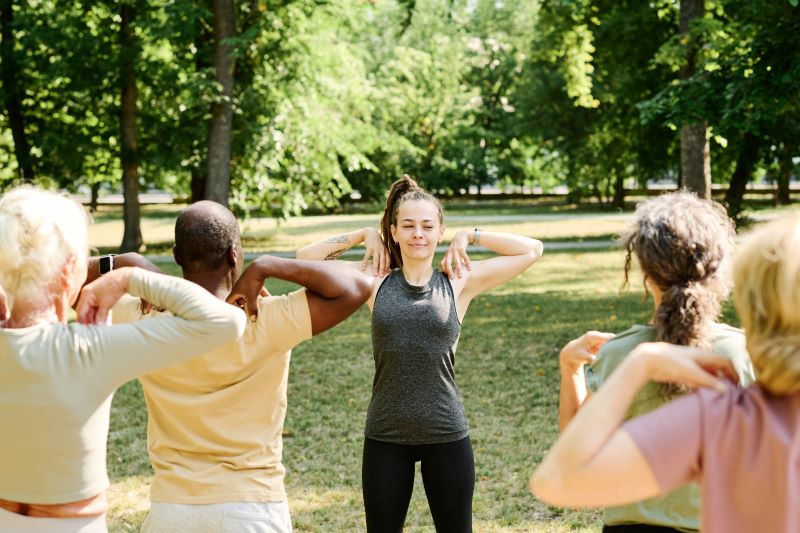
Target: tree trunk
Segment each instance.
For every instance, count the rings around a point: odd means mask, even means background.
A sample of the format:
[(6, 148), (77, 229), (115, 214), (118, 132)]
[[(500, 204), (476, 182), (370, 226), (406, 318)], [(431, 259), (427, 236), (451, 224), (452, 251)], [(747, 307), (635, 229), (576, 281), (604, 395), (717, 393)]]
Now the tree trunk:
[[(706, 138), (706, 122), (700, 117), (686, 118), (681, 128), (681, 176), (684, 187), (688, 190), (696, 193), (699, 197), (707, 199), (711, 197), (711, 177), (709, 144)], [(679, 32), (689, 40), (690, 23), (693, 19), (703, 17), (705, 10), (705, 0), (680, 0), (680, 11)], [(680, 73), (680, 78), (687, 81), (695, 74), (697, 49), (701, 46), (699, 42), (690, 39), (686, 56), (686, 62)]]
[(208, 166), (205, 198), (227, 206), (230, 183), (230, 166), (232, 135), (232, 106), (235, 60), (231, 46), (222, 42), (236, 36), (234, 0), (213, 0), (212, 4), (214, 19), (214, 52), (213, 59), (215, 74), (215, 80), (222, 88), (219, 100), (212, 105), (211, 114), (211, 122), (208, 141)]
[(2, 43), (0, 43), (0, 70), (2, 70), (2, 84), (5, 97), (4, 102), (14, 143), (15, 156), (17, 161), (19, 175), (22, 181), (30, 183), (34, 180), (34, 174), (30, 149), (25, 132), (23, 112), (18, 81), (20, 74), (14, 49), (15, 45), (15, 38), (13, 29), (14, 19), (13, 4), (12, 0), (1, 0), (0, 5), (0, 32), (2, 36)]
[(709, 199), (711, 194), (710, 148), (706, 135), (706, 126), (705, 122), (691, 125), (685, 125), (681, 127), (681, 173), (684, 188), (695, 193), (702, 198)]
[(616, 175), (614, 185), (614, 193), (612, 201), (612, 207), (619, 209), (624, 208), (625, 195), (624, 184), (624, 172), (617, 168)]
[(729, 215), (737, 221), (741, 212), (744, 194), (753, 170), (758, 159), (759, 151), (761, 140), (748, 132), (744, 137), (742, 149), (737, 160), (736, 165), (725, 199), (728, 209)]
[[(213, 22), (211, 16), (212, 8), (210, 0), (203, 0), (202, 4), (208, 8), (209, 17), (198, 17), (195, 28), (194, 41), (196, 51), (195, 56), (195, 72), (201, 73), (212, 67), (212, 55), (213, 35), (209, 27)], [(191, 195), (190, 201), (194, 203), (206, 198), (207, 164), (207, 144), (204, 144), (205, 149), (200, 158), (191, 171), (190, 191)], [(209, 137), (210, 123), (204, 123), (206, 129), (203, 141), (207, 143)]]
[(776, 180), (777, 184), (775, 199), (775, 205), (787, 205), (791, 204), (790, 185), (791, 174), (793, 169), (792, 156), (793, 151), (788, 146), (784, 146), (784, 151), (780, 159), (778, 172)]
[(206, 198), (206, 176), (199, 168), (191, 170), (191, 181), (190, 185), (191, 191), (191, 197), (190, 202), (193, 203), (197, 202)]
[(130, 4), (123, 4), (121, 8), (120, 47), (122, 92), (121, 97), (121, 162), (123, 177), (124, 213), (124, 233), (120, 252), (141, 251), (144, 247), (140, 226), (140, 219), (137, 141), (137, 84), (135, 69), (135, 63), (138, 51), (133, 28), (131, 24), (135, 16), (135, 7)]
[(90, 193), (90, 211), (93, 213), (97, 212), (99, 196), (100, 182), (95, 182), (91, 184)]

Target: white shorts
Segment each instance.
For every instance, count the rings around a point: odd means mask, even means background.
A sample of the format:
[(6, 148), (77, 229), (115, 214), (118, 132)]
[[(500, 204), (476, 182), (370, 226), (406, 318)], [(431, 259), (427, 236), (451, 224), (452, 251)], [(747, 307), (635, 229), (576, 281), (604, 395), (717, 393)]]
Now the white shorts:
[(46, 518), (32, 517), (21, 515), (0, 509), (0, 532), (5, 533), (108, 533), (105, 515), (82, 518)]
[(288, 502), (283, 502), (239, 502), (195, 505), (158, 502), (152, 502), (150, 511), (139, 533), (292, 533), (292, 528)]

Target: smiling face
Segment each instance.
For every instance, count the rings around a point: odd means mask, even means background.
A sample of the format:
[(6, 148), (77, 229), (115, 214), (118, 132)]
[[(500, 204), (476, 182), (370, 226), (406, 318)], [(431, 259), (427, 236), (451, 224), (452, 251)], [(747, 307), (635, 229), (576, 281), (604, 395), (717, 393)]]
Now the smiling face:
[(392, 239), (399, 245), (404, 262), (408, 260), (420, 260), (427, 259), (432, 260), (437, 244), (443, 239), (444, 227), (440, 220), (439, 208), (429, 200), (406, 200), (399, 206), (396, 223), (391, 226)]

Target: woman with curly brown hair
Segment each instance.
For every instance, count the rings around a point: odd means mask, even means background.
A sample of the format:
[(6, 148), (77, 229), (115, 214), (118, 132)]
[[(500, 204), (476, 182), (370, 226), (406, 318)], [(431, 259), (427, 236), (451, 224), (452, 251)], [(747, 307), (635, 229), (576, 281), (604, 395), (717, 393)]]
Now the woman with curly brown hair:
[[(455, 352), (466, 310), (475, 296), (522, 273), (541, 257), (542, 244), (537, 240), (513, 234), (476, 230), (456, 232), (441, 264), (442, 271), (433, 268), (434, 252), (444, 233), (443, 210), (438, 200), (406, 176), (392, 184), (380, 228), (388, 253), (377, 230), (367, 228), (321, 241), (298, 251), (297, 258), (312, 259), (335, 258), (343, 251), (363, 241), (368, 246), (367, 256), (377, 256), (372, 273), (389, 275), (376, 277), (368, 304), (372, 312), (372, 340), (376, 371), (366, 424), (362, 471), (362, 483), (368, 532), (401, 533), (413, 488), (416, 462), (420, 462), (424, 487), (437, 532), (464, 533), (473, 531), (471, 510), (475, 471), (467, 420), (455, 381)], [(469, 261), (466, 246), (480, 244), (498, 256), (479, 261)], [(366, 262), (352, 262), (355, 268), (367, 267)]]
[[(653, 296), (654, 314), (651, 324), (638, 324), (614, 336), (591, 332), (565, 346), (561, 353), (560, 428), (564, 429), (593, 389), (597, 390), (636, 347), (645, 342), (659, 341), (710, 350), (730, 358), (742, 384), (753, 381), (753, 371), (747, 355), (741, 330), (715, 322), (719, 315), (721, 303), (730, 292), (730, 269), (734, 231), (733, 226), (721, 206), (686, 192), (679, 192), (660, 196), (642, 203), (636, 210), (636, 220), (625, 237), (626, 249), (625, 279), (627, 284), (633, 257), (638, 261), (647, 291)], [(605, 532), (698, 531), (700, 524), (700, 495), (698, 485), (688, 485), (659, 498), (606, 509), (603, 518)], [(650, 383), (638, 393), (627, 414), (629, 418), (651, 411), (679, 395), (683, 389), (674, 385)]]
[[(637, 347), (574, 419), (531, 478), (532, 493), (551, 504), (571, 507), (616, 505), (663, 494), (692, 481), (702, 485), (702, 530), (707, 533), (796, 532), (800, 530), (800, 323), (800, 216), (796, 212), (757, 229), (742, 245), (734, 265), (734, 301), (747, 337), (747, 347), (758, 375), (755, 384), (741, 389), (720, 379), (720, 374), (736, 378), (730, 359), (709, 355), (702, 349), (659, 343), (645, 343)], [(623, 420), (638, 391), (651, 381), (710, 387), (684, 396), (652, 412), (627, 422)]]

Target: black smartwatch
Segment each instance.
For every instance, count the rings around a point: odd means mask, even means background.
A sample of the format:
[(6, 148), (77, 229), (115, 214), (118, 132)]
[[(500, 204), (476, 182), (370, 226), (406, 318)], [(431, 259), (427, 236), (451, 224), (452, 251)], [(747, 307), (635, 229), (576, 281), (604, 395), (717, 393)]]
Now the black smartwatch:
[(114, 266), (114, 258), (115, 254), (107, 254), (99, 257), (99, 271), (100, 275), (105, 274), (113, 270)]

